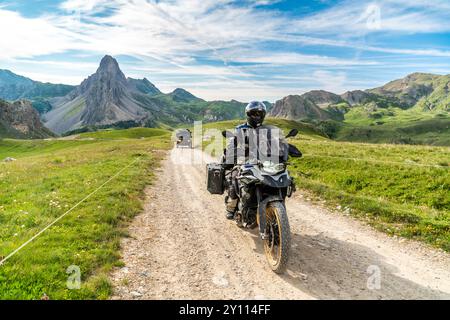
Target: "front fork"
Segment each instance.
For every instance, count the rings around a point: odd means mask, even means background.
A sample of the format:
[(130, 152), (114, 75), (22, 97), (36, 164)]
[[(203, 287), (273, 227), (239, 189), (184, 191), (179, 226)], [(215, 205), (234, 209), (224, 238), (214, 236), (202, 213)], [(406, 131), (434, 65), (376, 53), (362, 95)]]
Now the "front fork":
[(266, 219), (265, 208), (266, 206), (262, 203), (261, 199), (262, 197), (261, 190), (259, 186), (256, 187), (256, 192), (258, 207), (259, 223), (259, 231), (261, 239), (264, 240), (267, 238), (266, 229)]
[(262, 198), (262, 194), (260, 186), (256, 186), (256, 193), (258, 206), (259, 224), (259, 231), (261, 239), (264, 240), (268, 238), (268, 236), (266, 226), (267, 223), (266, 218), (266, 210), (267, 206), (270, 202), (277, 201), (283, 201), (283, 197), (282, 194), (281, 189), (278, 190), (279, 192), (278, 196), (274, 195), (269, 196), (263, 199)]

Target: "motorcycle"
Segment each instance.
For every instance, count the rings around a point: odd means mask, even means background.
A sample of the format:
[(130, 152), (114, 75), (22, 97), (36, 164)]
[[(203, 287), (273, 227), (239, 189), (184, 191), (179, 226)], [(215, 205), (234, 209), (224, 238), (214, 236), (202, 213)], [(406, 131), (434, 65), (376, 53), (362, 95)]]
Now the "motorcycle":
[[(258, 227), (260, 236), (264, 243), (264, 252), (271, 269), (276, 273), (284, 273), (289, 258), (290, 242), (291, 238), (289, 222), (285, 204), (286, 197), (291, 197), (295, 190), (295, 184), (287, 169), (288, 161), (276, 163), (269, 161), (259, 161), (255, 163), (247, 163), (240, 165), (235, 165), (230, 171), (225, 174), (225, 187), (234, 182), (238, 197), (238, 204), (234, 219), (239, 227), (251, 229)], [(301, 153), (295, 146), (288, 144), (287, 152), (290, 157), (302, 157)], [(285, 138), (294, 137), (298, 134), (298, 130), (293, 128)], [(224, 130), (222, 134), (229, 137), (231, 133)], [(237, 171), (234, 175), (237, 179), (232, 179), (233, 171)], [(225, 202), (229, 200), (227, 195)]]

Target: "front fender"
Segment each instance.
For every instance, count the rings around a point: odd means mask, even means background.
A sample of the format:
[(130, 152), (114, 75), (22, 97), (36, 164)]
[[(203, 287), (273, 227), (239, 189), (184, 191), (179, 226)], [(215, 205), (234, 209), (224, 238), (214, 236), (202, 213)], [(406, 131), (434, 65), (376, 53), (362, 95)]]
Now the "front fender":
[(277, 201), (283, 201), (283, 199), (281, 195), (272, 195), (264, 199), (264, 201), (266, 204), (267, 205), (269, 203)]
[(283, 199), (281, 195), (272, 195), (260, 201), (261, 194), (259, 188), (257, 191), (258, 204), (259, 226), (260, 236), (262, 240), (264, 240), (266, 236), (265, 232), (266, 224), (266, 219), (265, 210), (268, 204), (272, 202), (279, 201), (283, 202)]

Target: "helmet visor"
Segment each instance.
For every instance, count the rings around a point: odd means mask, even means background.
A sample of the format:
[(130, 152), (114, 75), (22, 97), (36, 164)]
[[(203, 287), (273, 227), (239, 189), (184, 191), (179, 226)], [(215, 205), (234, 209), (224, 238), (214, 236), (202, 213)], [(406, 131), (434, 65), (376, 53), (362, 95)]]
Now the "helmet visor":
[(265, 112), (263, 110), (253, 109), (255, 110), (250, 110), (247, 114), (249, 117), (257, 119), (262, 118), (265, 116)]
[(247, 114), (247, 120), (249, 124), (253, 127), (258, 127), (258, 126), (262, 125), (263, 122), (265, 117), (265, 111), (259, 110), (250, 110)]

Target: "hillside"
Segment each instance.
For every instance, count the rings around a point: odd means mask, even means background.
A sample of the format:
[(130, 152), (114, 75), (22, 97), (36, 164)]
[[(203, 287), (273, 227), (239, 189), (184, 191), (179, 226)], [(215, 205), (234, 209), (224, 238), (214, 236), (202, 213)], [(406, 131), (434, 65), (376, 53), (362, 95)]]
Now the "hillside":
[(450, 84), (450, 75), (444, 76), (418, 73), (414, 73), (404, 78), (390, 82), (384, 86), (366, 91), (364, 99), (358, 103), (353, 105), (345, 115), (345, 119), (341, 128), (337, 134), (339, 140), (377, 142), (440, 145), (450, 145), (450, 96), (449, 92)]
[(309, 121), (315, 125), (331, 138), (340, 140), (366, 142), (385, 143), (450, 145), (450, 113), (450, 75), (443, 76), (419, 73), (409, 75), (402, 79), (392, 81), (383, 86), (374, 89), (349, 91), (341, 95), (337, 95), (326, 91), (316, 90), (300, 95), (286, 97), (276, 102), (270, 116), (281, 118)]
[(43, 83), (44, 82), (35, 81), (25, 77), (15, 74), (8, 70), (0, 70), (0, 98), (6, 100), (30, 99), (39, 98), (48, 98), (66, 95), (73, 87), (73, 86), (61, 84)]
[[(421, 73), (414, 73), (405, 77), (405, 78), (392, 81), (381, 87), (373, 89), (367, 90), (368, 92), (392, 99), (392, 101), (401, 107), (406, 109), (412, 107), (416, 104), (423, 98), (430, 96), (442, 82), (448, 83), (450, 79), (450, 76), (443, 76)], [(444, 93), (448, 95), (448, 92)]]
[(444, 146), (450, 146), (450, 120), (448, 115), (443, 114), (429, 115), (413, 110), (408, 110), (404, 111), (399, 109), (391, 111), (387, 114), (383, 113), (377, 119), (367, 117), (365, 109), (354, 109), (348, 114), (345, 122), (330, 124), (335, 127), (334, 139), (344, 141), (404, 144), (414, 144)]
[(69, 85), (61, 84), (44, 83), (27, 78), (16, 74), (8, 70), (0, 70), (0, 99), (12, 101), (23, 99), (28, 99), (32, 101), (35, 108), (40, 114), (48, 111), (52, 108), (49, 101), (51, 98), (63, 96), (69, 93), (74, 87)]
[(189, 92), (181, 88), (177, 88), (172, 92), (167, 95), (174, 101), (184, 103), (198, 102), (205, 101), (195, 96)]
[(325, 91), (311, 91), (302, 95), (291, 95), (277, 101), (270, 112), (269, 115), (273, 117), (283, 118), (291, 120), (326, 120), (333, 119), (338, 120), (342, 118), (342, 117), (335, 104), (339, 103), (343, 100), (338, 96)]
[(38, 113), (32, 106), (30, 102), (25, 100), (20, 100), (13, 103), (9, 103), (0, 99), (0, 138), (17, 138), (21, 139), (38, 138), (47, 138), (55, 135), (41, 123)]

